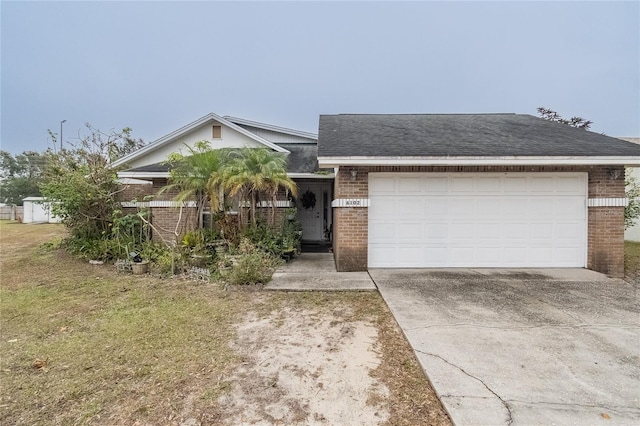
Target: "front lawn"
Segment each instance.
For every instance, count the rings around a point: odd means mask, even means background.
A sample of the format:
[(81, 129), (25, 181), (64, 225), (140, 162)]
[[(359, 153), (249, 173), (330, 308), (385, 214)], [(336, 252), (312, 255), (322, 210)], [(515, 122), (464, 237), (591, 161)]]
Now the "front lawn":
[[(237, 313), (238, 303), (213, 286), (198, 285), (187, 281), (116, 275), (110, 267), (93, 266), (73, 259), (60, 250), (33, 249), (39, 243), (64, 232), (59, 225), (33, 225), (3, 224), (1, 229), (2, 257), (1, 344), (1, 371), (2, 393), (0, 424), (82, 423), (87, 422), (121, 424), (140, 418), (155, 423), (165, 423), (182, 410), (184, 396), (197, 386), (200, 395), (213, 399), (226, 387), (222, 375), (236, 360), (228, 345), (233, 334), (230, 325)], [(210, 401), (199, 399), (194, 403), (206, 405)]]
[[(223, 291), (219, 285), (197, 283), (181, 279), (117, 274), (113, 265), (95, 266), (73, 258), (54, 246), (66, 233), (61, 225), (28, 225), (0, 222), (0, 320), (0, 424), (145, 424), (161, 425), (195, 421), (203, 425), (229, 422), (229, 408), (220, 402), (220, 396), (233, 394), (233, 389), (244, 388), (237, 373), (249, 364), (247, 349), (238, 338), (237, 327), (251, 317), (261, 325), (275, 318), (272, 326), (281, 337), (293, 332), (303, 333), (301, 341), (314, 342), (305, 335), (318, 335), (314, 327), (291, 331), (278, 322), (283, 312), (302, 311), (324, 324), (362, 322), (377, 328), (377, 341), (371, 342), (382, 363), (369, 374), (390, 390), (388, 396), (382, 400), (369, 399), (365, 393), (363, 404), (380, 404), (389, 414), (386, 424), (451, 424), (383, 300), (375, 293), (271, 293), (260, 291)], [(249, 387), (256, 393), (244, 396), (247, 404), (258, 404), (265, 389)], [(266, 416), (263, 424), (278, 423)], [(311, 377), (309, 372), (300, 371), (304, 378)], [(320, 383), (319, 386), (332, 387), (334, 383)], [(264, 335), (265, 344), (269, 344), (270, 335)], [(344, 395), (343, 399), (363, 396)], [(327, 348), (335, 343), (325, 340)], [(358, 363), (355, 355), (350, 362)]]

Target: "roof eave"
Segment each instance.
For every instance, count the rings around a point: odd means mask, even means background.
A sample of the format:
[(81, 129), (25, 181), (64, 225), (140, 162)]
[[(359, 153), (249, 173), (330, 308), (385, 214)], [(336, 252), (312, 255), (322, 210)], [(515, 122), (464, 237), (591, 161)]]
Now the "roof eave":
[(476, 166), (487, 165), (498, 166), (521, 165), (613, 165), (640, 166), (640, 157), (631, 156), (627, 157), (617, 156), (558, 156), (554, 157), (544, 156), (513, 156), (491, 157), (371, 157), (353, 156), (349, 157), (327, 156), (318, 156), (319, 167), (326, 168), (345, 166)]

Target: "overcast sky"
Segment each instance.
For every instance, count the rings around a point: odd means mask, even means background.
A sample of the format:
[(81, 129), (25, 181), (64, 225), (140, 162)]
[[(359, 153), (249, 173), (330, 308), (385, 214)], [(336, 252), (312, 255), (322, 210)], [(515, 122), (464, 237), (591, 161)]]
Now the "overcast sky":
[(131, 127), (134, 135), (150, 142), (210, 112), (235, 116), (316, 133), (319, 114), (352, 113), (476, 113), (511, 112), (536, 115), (536, 106), (547, 106), (566, 116), (578, 115), (594, 121), (592, 130), (614, 136), (640, 136), (640, 2), (361, 2), (341, 3), (318, 2), (1, 2), (1, 148), (17, 154), (25, 150), (45, 150), (48, 144), (47, 128), (59, 133), (60, 121), (65, 119), (63, 139), (76, 137), (86, 121), (103, 130)]

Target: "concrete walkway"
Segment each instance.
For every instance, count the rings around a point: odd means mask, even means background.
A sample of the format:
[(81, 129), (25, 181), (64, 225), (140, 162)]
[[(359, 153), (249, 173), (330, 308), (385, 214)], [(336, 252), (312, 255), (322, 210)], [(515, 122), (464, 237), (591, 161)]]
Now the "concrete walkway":
[(526, 270), (504, 269), (395, 270), (371, 269), (370, 274), (409, 341), (442, 402), (456, 425), (594, 425), (598, 424), (617, 425), (640, 424), (640, 305), (636, 286), (584, 269), (538, 269)]
[(332, 253), (303, 253), (284, 265), (275, 272), (271, 281), (263, 288), (267, 290), (294, 291), (376, 291), (377, 289), (367, 272), (336, 272), (334, 258)]

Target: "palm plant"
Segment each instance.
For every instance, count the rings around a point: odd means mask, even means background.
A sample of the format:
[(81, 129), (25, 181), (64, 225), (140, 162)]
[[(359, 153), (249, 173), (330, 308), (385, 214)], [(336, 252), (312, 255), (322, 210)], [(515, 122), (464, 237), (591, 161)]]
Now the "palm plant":
[[(225, 188), (229, 191), (230, 195), (238, 197), (242, 201), (249, 201), (249, 210), (252, 223), (256, 225), (256, 207), (262, 196), (266, 196), (271, 202), (271, 224), (274, 223), (278, 189), (283, 188), (295, 194), (297, 190), (295, 182), (286, 175), (286, 156), (264, 148), (243, 148), (231, 152), (229, 158), (230, 162), (224, 173)], [(241, 215), (240, 223), (244, 222)], [(238, 210), (241, 214), (242, 207)]]
[(170, 184), (164, 187), (160, 192), (176, 189), (179, 191), (175, 198), (178, 202), (195, 199), (197, 208), (198, 225), (202, 228), (202, 213), (207, 202), (212, 212), (220, 210), (220, 205), (223, 188), (223, 178), (228, 150), (212, 150), (207, 141), (199, 141), (192, 147), (188, 147), (189, 155), (172, 154), (168, 161), (172, 168), (170, 172)]

